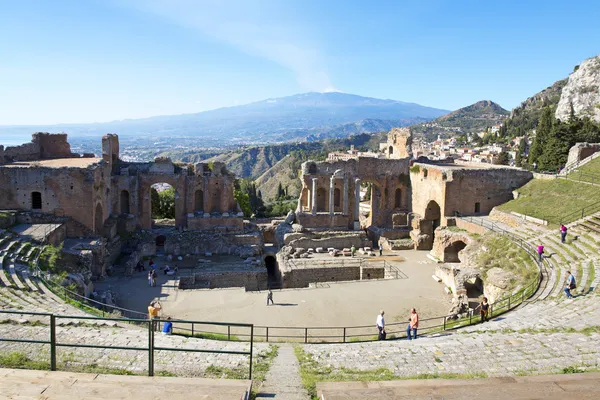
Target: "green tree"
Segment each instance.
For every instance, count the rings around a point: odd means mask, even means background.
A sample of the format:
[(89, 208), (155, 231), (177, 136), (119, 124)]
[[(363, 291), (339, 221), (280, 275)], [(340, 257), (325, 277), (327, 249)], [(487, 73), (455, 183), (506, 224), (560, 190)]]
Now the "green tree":
[(234, 197), (241, 209), (244, 214), (244, 217), (249, 218), (252, 216), (253, 212), (250, 203), (249, 195), (246, 193), (241, 192), (240, 190), (234, 189)]
[(539, 164), (542, 169), (539, 158), (544, 152), (546, 146), (551, 135), (552, 126), (554, 118), (551, 107), (546, 107), (543, 111), (540, 121), (536, 129), (536, 135), (529, 152), (529, 163), (532, 164), (535, 162)]
[(494, 164), (499, 165), (508, 165), (510, 161), (510, 157), (508, 153), (505, 151), (503, 151), (499, 153), (498, 157), (494, 162)]
[(525, 155), (526, 147), (527, 143), (525, 138), (524, 137), (520, 139), (519, 145), (516, 154), (515, 158), (515, 162), (516, 166), (521, 167), (522, 167), (523, 159), (524, 153)]

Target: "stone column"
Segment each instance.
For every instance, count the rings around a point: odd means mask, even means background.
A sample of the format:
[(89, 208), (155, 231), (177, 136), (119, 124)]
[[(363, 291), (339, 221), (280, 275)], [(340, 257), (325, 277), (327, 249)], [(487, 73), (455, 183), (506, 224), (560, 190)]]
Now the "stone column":
[(349, 198), (348, 193), (349, 187), (348, 181), (348, 177), (346, 176), (344, 176), (344, 188), (343, 207), (343, 213), (344, 215), (348, 215), (348, 209), (349, 211), (348, 202)]
[(311, 195), (312, 199), (311, 206), (312, 210), (312, 214), (315, 215), (317, 214), (317, 178), (312, 178), (312, 188)]
[(354, 223), (354, 230), (359, 230), (360, 228), (360, 218), (359, 220), (360, 212), (360, 185), (361, 181), (358, 177), (355, 180), (355, 202)]
[(330, 215), (334, 215), (334, 210), (335, 212), (334, 205), (334, 189), (335, 191), (334, 184), (334, 178), (333, 175), (330, 179), (329, 198), (329, 213)]

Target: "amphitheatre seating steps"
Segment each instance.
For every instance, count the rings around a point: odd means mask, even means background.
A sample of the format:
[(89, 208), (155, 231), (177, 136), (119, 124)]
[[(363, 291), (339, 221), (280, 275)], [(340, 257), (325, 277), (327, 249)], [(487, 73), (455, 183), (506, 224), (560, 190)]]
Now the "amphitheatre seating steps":
[(31, 291), (37, 292), (38, 290), (37, 286), (33, 283), (29, 276), (29, 273), (25, 270), (24, 269), (21, 273), (22, 276), (24, 281)]
[[(230, 354), (198, 353), (170, 351), (155, 351), (155, 373), (164, 371), (183, 376), (201, 376), (209, 367), (213, 368), (217, 367), (226, 368), (247, 367), (249, 360), (247, 356)], [(137, 328), (131, 325), (119, 327), (79, 325), (56, 327), (56, 338), (59, 343), (80, 344), (100, 344), (110, 346), (146, 346), (148, 341), (148, 328)], [(148, 367), (147, 352), (142, 351), (81, 348), (62, 348), (56, 353), (60, 364), (66, 359), (71, 366), (80, 366), (94, 364), (100, 367), (126, 369), (133, 372), (144, 373)], [(247, 351), (250, 347), (248, 342), (235, 342), (190, 338), (175, 335), (167, 336), (157, 334), (155, 338), (155, 347), (186, 348), (208, 350)], [(28, 324), (0, 324), (0, 338), (25, 338), (37, 340), (48, 340), (48, 327)], [(20, 351), (33, 360), (48, 361), (48, 352), (39, 351), (48, 346), (28, 343), (9, 343), (0, 351)], [(254, 343), (253, 348), (255, 357), (269, 349), (269, 343)]]
[(8, 266), (11, 279), (19, 289), (24, 290), (28, 289), (18, 276), (15, 266), (15, 263), (13, 259), (9, 259), (8, 262)]
[(597, 296), (581, 296), (572, 300), (561, 299), (540, 301), (518, 309), (489, 322), (459, 329), (455, 335), (444, 333), (437, 336), (423, 337), (413, 341), (406, 340), (348, 344), (337, 346), (318, 344), (303, 345), (304, 351), (309, 353), (319, 366), (341, 370), (345, 369), (373, 370), (377, 368), (390, 369), (394, 375), (408, 377), (420, 374), (459, 373), (483, 372), (490, 376), (513, 375), (520, 372), (559, 372), (564, 368), (575, 366), (595, 368), (600, 351), (597, 342), (600, 338), (600, 334), (596, 332), (572, 332), (571, 328), (578, 331), (587, 328), (595, 328), (600, 325), (600, 303)]
[(8, 276), (5, 269), (4, 268), (4, 264), (6, 256), (4, 255), (0, 255), (0, 279), (4, 285), (4, 286), (8, 287), (12, 287), (14, 285), (13, 284), (8, 277)]

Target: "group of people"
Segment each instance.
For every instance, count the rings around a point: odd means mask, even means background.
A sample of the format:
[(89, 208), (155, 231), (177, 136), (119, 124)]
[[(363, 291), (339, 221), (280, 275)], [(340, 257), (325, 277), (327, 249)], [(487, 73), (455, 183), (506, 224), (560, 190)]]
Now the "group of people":
[[(158, 329), (160, 326), (157, 321), (153, 321), (159, 318), (159, 315), (162, 310), (162, 306), (159, 301), (153, 300), (148, 307), (148, 319), (151, 320), (154, 325), (152, 330)], [(167, 317), (163, 325), (161, 332), (164, 335), (171, 335), (173, 330), (173, 325), (171, 319), (171, 317)]]
[[(417, 312), (415, 308), (411, 308), (410, 313), (408, 320), (408, 324), (406, 329), (407, 335), (407, 339), (410, 340), (417, 339), (417, 333), (419, 322), (419, 317)], [(384, 310), (381, 310), (377, 318), (376, 322), (376, 326), (378, 330), (378, 340), (385, 340), (387, 335), (385, 328)]]
[[(156, 287), (156, 280), (157, 274), (156, 270), (157, 268), (155, 262), (151, 258), (148, 263), (148, 268), (149, 270), (147, 275), (148, 281), (148, 285), (152, 287)], [(164, 274), (170, 276), (178, 274), (178, 266), (173, 267), (166, 265), (164, 269)], [(141, 272), (146, 270), (143, 260), (139, 260), (135, 268), (135, 272)]]
[[(564, 284), (564, 291), (568, 299), (569, 298), (573, 298), (571, 291), (572, 290), (576, 289), (577, 286), (575, 278), (571, 271), (567, 271), (567, 277)], [(568, 228), (563, 224), (561, 224), (560, 229), (561, 243), (565, 244)], [(544, 248), (543, 244), (539, 244), (537, 248), (538, 258), (539, 262), (542, 262), (544, 255)]]

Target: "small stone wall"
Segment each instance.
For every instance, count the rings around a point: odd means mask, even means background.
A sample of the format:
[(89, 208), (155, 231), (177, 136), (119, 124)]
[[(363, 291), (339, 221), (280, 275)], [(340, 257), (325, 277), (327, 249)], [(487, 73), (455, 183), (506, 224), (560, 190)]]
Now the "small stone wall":
[(367, 238), (365, 233), (361, 231), (356, 233), (342, 233), (337, 235), (334, 233), (329, 234), (325, 237), (320, 237), (316, 235), (304, 234), (286, 234), (284, 240), (285, 244), (293, 247), (294, 248), (301, 248), (305, 249), (310, 248), (314, 249), (319, 247), (326, 248), (332, 247), (337, 249), (350, 248), (354, 246), (357, 248), (370, 247), (371, 243)]
[(308, 287), (310, 283), (325, 282), (355, 281), (361, 279), (361, 270), (360, 266), (356, 265), (357, 266), (337, 267), (309, 268), (300, 268), (287, 271), (282, 274), (282, 283), (284, 288), (297, 288)]
[(348, 229), (353, 226), (353, 222), (350, 216), (346, 215), (338, 215), (320, 214), (314, 215), (306, 213), (299, 213), (296, 217), (299, 224), (306, 228), (322, 228), (335, 229), (336, 227), (342, 229)]
[(243, 231), (244, 225), (243, 218), (239, 217), (212, 217), (208, 218), (200, 217), (192, 217), (188, 216), (187, 225), (189, 230), (209, 230), (215, 227), (221, 227), (226, 228), (226, 231), (231, 232), (239, 232)]
[(501, 211), (496, 208), (494, 208), (491, 212), (489, 216), (490, 219), (500, 222), (512, 227), (517, 227), (521, 225), (521, 221), (515, 216), (505, 212)]
[(362, 267), (361, 270), (361, 280), (383, 279), (385, 278), (385, 269), (382, 267), (368, 266), (370, 267)]
[(458, 228), (463, 229), (469, 232), (469, 233), (473, 233), (482, 235), (486, 233), (487, 232), (486, 228), (482, 226), (468, 221), (460, 218), (457, 218), (453, 221), (455, 221), (455, 226)]
[(195, 288), (207, 288), (206, 284), (208, 283), (208, 288), (222, 288), (243, 287), (246, 291), (255, 290), (266, 290), (268, 287), (268, 275), (265, 269), (257, 269), (257, 271), (232, 272), (232, 271), (202, 273), (196, 274), (191, 285), (189, 280), (180, 279), (180, 288), (190, 289)]

